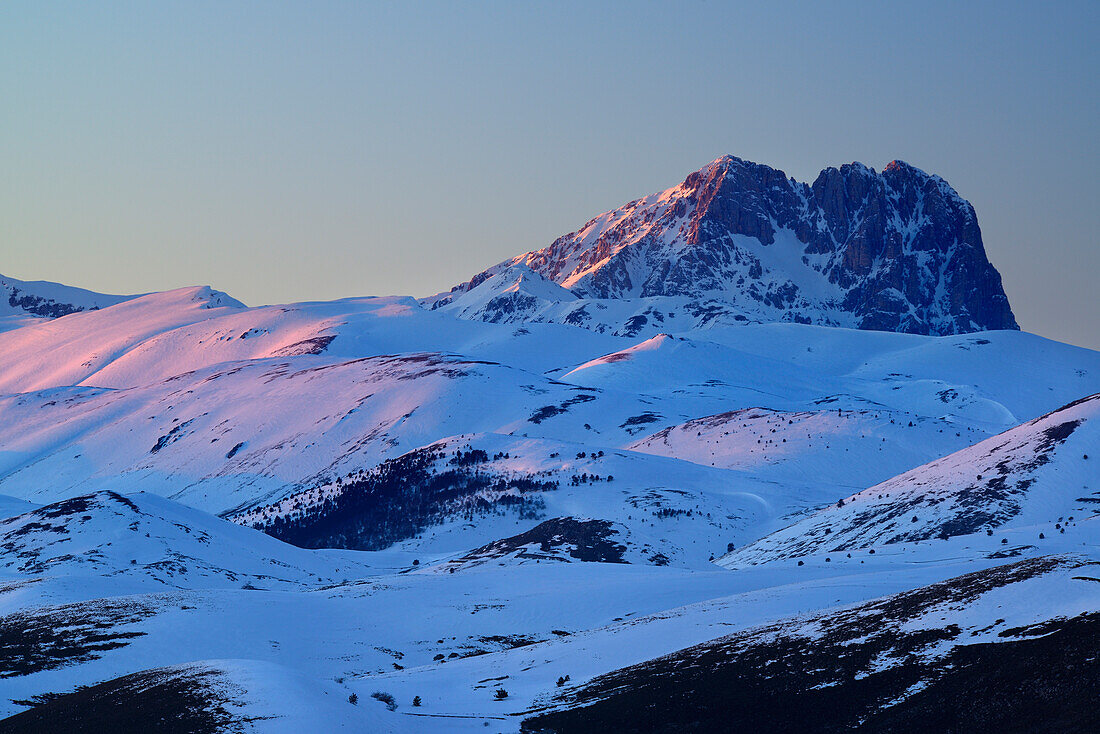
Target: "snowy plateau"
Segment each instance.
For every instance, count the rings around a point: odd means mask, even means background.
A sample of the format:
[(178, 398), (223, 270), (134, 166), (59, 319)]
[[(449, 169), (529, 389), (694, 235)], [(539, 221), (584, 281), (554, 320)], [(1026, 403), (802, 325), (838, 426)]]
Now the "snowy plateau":
[(897, 160), (880, 172), (851, 163), (804, 185), (771, 168), (725, 155), (668, 189), (601, 215), (546, 247), (511, 258), (432, 298), (375, 297), (251, 307), (206, 286), (127, 297), (0, 277), (0, 732), (587, 732), (1098, 731), (1100, 722), (1100, 353), (1022, 332), (984, 248), (974, 209), (943, 180)]

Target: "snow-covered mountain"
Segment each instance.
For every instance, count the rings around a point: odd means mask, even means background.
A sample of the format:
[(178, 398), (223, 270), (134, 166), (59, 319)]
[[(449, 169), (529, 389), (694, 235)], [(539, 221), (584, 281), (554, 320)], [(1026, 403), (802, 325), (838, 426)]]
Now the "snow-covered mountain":
[(1100, 586), (1100, 354), (1019, 331), (982, 246), (973, 210), (941, 180), (896, 162), (879, 174), (856, 164), (826, 171), (809, 187), (766, 167), (724, 157), (667, 191), (602, 216), (548, 248), (509, 261), (436, 298), (372, 297), (251, 308), (206, 286), (118, 299), (23, 283), (0, 334), (0, 733), (69, 730), (247, 732), (592, 732), (601, 731), (1097, 730), (1100, 671), (1095, 645)]
[(811, 186), (769, 167), (726, 155), (691, 174), (681, 184), (600, 215), (545, 248), (522, 254), (488, 269), (426, 302), (468, 318), (494, 322), (548, 321), (629, 335), (684, 329), (714, 323), (785, 321), (937, 335), (1018, 328), (995, 268), (987, 260), (974, 208), (942, 179), (896, 160), (879, 173), (859, 163), (823, 170)]

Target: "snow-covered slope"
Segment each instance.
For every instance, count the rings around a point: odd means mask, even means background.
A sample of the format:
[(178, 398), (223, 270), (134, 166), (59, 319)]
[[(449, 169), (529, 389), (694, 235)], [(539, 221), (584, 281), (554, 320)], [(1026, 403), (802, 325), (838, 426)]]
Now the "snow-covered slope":
[(625, 526), (602, 520), (566, 517), (549, 519), (522, 533), (506, 538), (499, 539), (471, 551), (438, 567), (449, 572), (492, 564), (502, 567), (505, 563), (580, 562), (623, 563), (651, 561), (652, 556), (647, 557), (637, 552), (636, 544), (630, 541), (630, 532)]
[[(133, 298), (108, 308), (74, 313), (64, 318), (43, 321), (0, 334), (0, 393), (23, 392), (57, 386), (80, 384), (85, 381), (100, 385), (112, 385), (112, 380), (97, 381), (94, 377), (100, 370), (126, 355), (142, 350), (145, 343), (166, 331), (224, 314), (226, 310), (243, 309), (243, 304), (207, 287), (193, 287)], [(160, 368), (181, 371), (169, 354), (160, 354)]]
[[(759, 642), (771, 639), (761, 625), (813, 644), (832, 639), (825, 631), (876, 627), (870, 650), (889, 646), (892, 624), (943, 631), (930, 641), (1026, 640), (1033, 625), (1079, 614), (1095, 602), (1095, 572), (1076, 559), (1049, 562), (1039, 559), (964, 582), (937, 583), (963, 572), (990, 568), (1006, 562), (958, 558), (894, 567), (886, 557), (850, 567), (785, 568), (767, 572), (682, 569), (639, 563), (557, 561), (514, 557), (511, 553), (540, 552), (543, 540), (563, 556), (586, 544), (554, 547), (555, 539), (585, 535), (554, 529), (474, 549), (440, 564), (406, 558), (400, 573), (388, 573), (375, 562), (354, 568), (351, 554), (314, 559), (318, 569), (329, 563), (352, 577), (334, 585), (322, 569), (310, 590), (295, 591), (254, 574), (256, 558), (269, 557), (277, 568), (290, 552), (310, 556), (243, 529), (218, 560), (244, 581), (238, 589), (218, 572), (204, 577), (210, 589), (167, 585), (137, 569), (126, 578), (147, 592), (98, 599), (98, 593), (117, 593), (122, 580), (112, 563), (57, 559), (44, 576), (11, 575), (0, 591), (0, 634), (21, 630), (27, 649), (0, 659), (8, 697), (22, 702), (44, 693), (67, 693), (82, 685), (119, 686), (117, 679), (152, 668), (188, 666), (224, 672), (224, 683), (248, 692), (248, 711), (262, 731), (284, 731), (299, 710), (320, 706), (339, 725), (399, 732), (477, 730), (487, 721), (504, 731), (517, 731), (521, 718), (544, 713), (554, 693), (583, 691), (589, 681), (644, 661), (736, 633)], [(165, 551), (164, 539), (192, 528), (212, 532), (208, 546), (195, 540), (190, 547), (197, 555), (221, 548), (219, 522), (154, 498), (132, 497), (152, 538), (139, 531), (115, 552), (124, 531), (114, 527), (93, 547), (110, 559)], [(74, 527), (74, 546), (92, 540), (105, 515), (93, 510), (94, 519)], [(377, 691), (395, 697), (395, 712), (370, 696)], [(112, 513), (126, 502), (110, 495), (98, 497)], [(941, 660), (943, 651), (925, 641), (928, 662)], [(916, 588), (917, 592), (869, 604), (867, 600)], [(56, 532), (43, 526), (27, 532), (44, 538)], [(27, 705), (2, 701), (3, 711), (16, 712)], [(267, 541), (250, 551), (245, 538)], [(871, 672), (893, 665), (888, 655)], [(309, 590), (311, 572), (300, 581)], [(554, 680), (569, 675), (565, 688)]]
[(592, 359), (561, 375), (560, 380), (586, 386), (658, 394), (687, 388), (733, 397), (733, 391), (742, 390), (741, 399), (751, 399), (754, 392), (759, 400), (784, 400), (815, 397), (842, 389), (840, 381), (832, 381), (787, 363), (756, 355), (748, 355), (732, 347), (692, 337), (660, 334), (624, 349)]
[(949, 453), (960, 444), (984, 439), (985, 432), (974, 427), (952, 425), (940, 420), (899, 411), (830, 409), (786, 412), (759, 408), (750, 408), (699, 418), (660, 431), (630, 445), (631, 450), (688, 460), (707, 465), (729, 468), (802, 482), (862, 488), (878, 483), (922, 463), (922, 457)]
[(632, 339), (631, 348), (603, 355), (570, 372), (563, 370), (549, 373), (578, 384), (675, 396), (678, 401), (689, 404), (693, 395), (723, 396), (723, 411), (738, 407), (795, 408), (891, 409), (934, 418), (956, 416), (998, 433), (1100, 388), (1100, 353), (1011, 330), (939, 338), (791, 324), (763, 324), (725, 328), (714, 328), (651, 338), (641, 343)]
[(141, 386), (185, 372), (231, 361), (324, 354), (348, 359), (422, 351), (459, 353), (476, 358), (500, 361), (536, 372), (578, 363), (597, 353), (629, 346), (629, 341), (560, 325), (500, 326), (464, 321), (425, 309), (409, 297), (374, 297), (247, 308), (225, 295), (201, 286), (145, 296), (119, 305), (50, 321), (36, 320), (30, 328), (0, 336), (0, 393), (25, 392), (47, 387), (79, 384), (115, 388)]
[[(638, 683), (654, 703), (665, 700), (661, 691), (649, 688), (645, 671), (614, 672), (689, 648), (731, 650), (729, 634), (740, 635), (731, 649), (775, 659), (776, 641), (810, 646), (820, 652), (836, 642), (858, 681), (866, 675), (912, 697), (924, 681), (951, 686), (960, 667), (950, 646), (995, 641), (1014, 645), (1038, 638), (1057, 642), (1049, 671), (1079, 660), (1062, 641), (1092, 639), (1077, 617), (1096, 606), (1096, 572), (1078, 559), (1031, 560), (991, 574), (982, 571), (1006, 562), (952, 552), (947, 559), (930, 554), (900, 562), (886, 553), (841, 563), (730, 571), (658, 567), (648, 563), (566, 562), (514, 557), (550, 545), (550, 554), (569, 555), (579, 544), (554, 545), (569, 534), (552, 531), (477, 546), (439, 559), (405, 552), (401, 573), (386, 573), (371, 552), (358, 580), (346, 556), (335, 557), (335, 566), (353, 575), (347, 584), (318, 583), (311, 591), (239, 589), (212, 574), (209, 588), (98, 599), (95, 595), (117, 589), (114, 569), (105, 563), (103, 580), (96, 585), (92, 563), (56, 563), (50, 576), (12, 575), (0, 594), (0, 630), (33, 631), (33, 654), (3, 658), (7, 696), (22, 702), (44, 693), (66, 693), (81, 685), (118, 686), (118, 678), (161, 666), (196, 666), (225, 673), (224, 681), (248, 692), (248, 710), (258, 731), (281, 731), (297, 722), (292, 712), (319, 707), (337, 725), (396, 732), (483, 731), (485, 721), (501, 731), (518, 731), (522, 719), (560, 712), (559, 722), (617, 675)], [(751, 678), (759, 687), (819, 691), (821, 707), (842, 711), (850, 682), (833, 685), (823, 667), (805, 661), (779, 674), (753, 663)], [(1062, 710), (1077, 710), (1074, 686), (1005, 668), (1000, 658), (976, 670), (1004, 671), (1003, 686), (1028, 691), (1033, 680), (1061, 701)], [(646, 475), (623, 473), (613, 481), (578, 486), (570, 503), (584, 500), (583, 491), (646, 487)], [(170, 520), (142, 519), (169, 537), (173, 519), (206, 531), (214, 520), (164, 513)], [(218, 558), (246, 578), (254, 555), (235, 550)], [(162, 543), (139, 532), (118, 552), (121, 559)], [(693, 700), (692, 665), (678, 665), (674, 680), (681, 695)], [(640, 512), (617, 529), (629, 538), (659, 518)], [(743, 656), (727, 664), (705, 666), (722, 682), (729, 671), (744, 680)], [(693, 525), (664, 525), (669, 538), (690, 541)], [(164, 507), (133, 497), (147, 515), (163, 513)], [(517, 450), (499, 462), (528, 463), (531, 457)], [(392, 696), (396, 710), (371, 697), (374, 692)], [(108, 534), (97, 548), (110, 555), (115, 539)], [(920, 666), (894, 667), (918, 651)], [(285, 560), (285, 552), (264, 548), (260, 555)], [(1030, 660), (1026, 644), (1008, 653)], [(465, 521), (469, 539), (482, 520)], [(15, 713), (26, 705), (4, 702), (4, 711)], [(975, 570), (976, 578), (939, 582)], [(294, 685), (276, 683), (294, 669)], [(240, 528), (241, 536), (276, 542)], [(738, 717), (759, 710), (742, 705)], [(889, 633), (899, 628), (913, 632), (899, 637)], [(228, 666), (217, 658), (243, 659)], [(663, 676), (662, 660), (651, 664)], [(658, 707), (675, 717), (676, 707)]]
[[(629, 335), (684, 329), (714, 323), (788, 321), (916, 333), (949, 334), (1017, 327), (997, 273), (986, 257), (974, 209), (942, 179), (897, 160), (878, 173), (858, 163), (823, 170), (813, 185), (798, 183), (778, 170), (725, 155), (690, 175), (679, 185), (604, 213), (546, 247), (503, 262), (427, 302), (465, 317), (489, 321), (552, 321)], [(569, 291), (553, 290), (547, 280)]]
[(1075, 521), (1094, 514), (1100, 505), (1100, 471), (1095, 464), (1100, 447), (1100, 394), (1082, 399), (1004, 433), (903, 474), (848, 497), (839, 498), (834, 505), (722, 558), (723, 565), (733, 566), (823, 553), (827, 551), (843, 552), (892, 544), (947, 538), (1018, 527), (1033, 527), (1035, 536), (1063, 534)]
[(32, 510), (37, 509), (38, 505), (13, 497), (5, 495), (0, 495), (0, 519), (16, 516)]
[(394, 732), (380, 711), (352, 709), (339, 685), (310, 678), (284, 666), (247, 660), (209, 660), (138, 671), (53, 697), (41, 705), (0, 722), (0, 732), (26, 732), (87, 731), (92, 721), (96, 731), (115, 732), (155, 731), (166, 723), (176, 732), (265, 732), (285, 734), (307, 731), (344, 732)]
[[(664, 428), (745, 408), (864, 417), (858, 428), (848, 418), (834, 441), (809, 441), (832, 457), (829, 481), (839, 480), (838, 495), (949, 453), (1100, 388), (1100, 354), (1013, 331), (941, 338), (785, 324), (762, 325), (662, 336), (641, 342), (559, 325), (508, 326), (467, 321), (425, 310), (410, 299), (368, 299), (252, 309), (210, 305), (195, 289), (158, 294), (0, 335), (0, 381), (16, 394), (0, 397), (0, 493), (43, 503), (103, 489), (148, 491), (219, 512), (262, 503), (452, 436), (476, 431), (542, 437), (601, 448), (630, 447), (657, 454), (674, 449), (635, 442)], [(720, 467), (740, 437), (713, 436), (691, 448), (674, 447), (692, 461)], [(750, 469), (763, 480), (803, 476), (775, 450), (755, 456)], [(842, 478), (844, 452), (873, 457), (854, 477)], [(451, 355), (419, 352), (433, 343), (459, 352)], [(887, 437), (887, 446), (871, 447), (866, 436)], [(890, 441), (906, 444), (891, 454)]]
[(183, 374), (144, 387), (119, 390), (96, 388), (61, 388), (0, 398), (0, 446), (0, 485), (5, 493), (43, 503), (99, 489), (149, 490), (217, 513), (279, 497), (304, 484), (366, 468), (441, 438), (472, 430), (588, 441), (606, 446), (626, 443), (634, 421), (649, 408), (641, 398), (617, 395), (605, 399), (601, 391), (576, 387), (494, 363), (448, 355), (414, 353), (345, 361), (319, 357), (256, 360), (228, 363)]

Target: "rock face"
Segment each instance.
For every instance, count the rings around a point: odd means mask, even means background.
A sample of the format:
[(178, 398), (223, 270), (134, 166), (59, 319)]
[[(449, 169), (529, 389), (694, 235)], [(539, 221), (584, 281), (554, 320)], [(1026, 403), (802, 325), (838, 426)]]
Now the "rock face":
[[(631, 334), (644, 325), (687, 313), (695, 326), (714, 321), (784, 321), (936, 335), (1018, 328), (998, 274), (986, 257), (974, 208), (942, 179), (896, 160), (879, 173), (859, 163), (824, 170), (810, 186), (769, 167), (726, 155), (688, 176), (682, 184), (601, 215), (544, 248), (505, 261), (430, 301), (434, 307), (458, 310), (463, 317), (495, 321), (560, 321)], [(538, 293), (525, 294), (523, 286), (534, 274), (550, 282), (538, 285)], [(628, 315), (623, 309), (591, 301), (634, 301)], [(548, 286), (561, 285), (565, 297), (555, 298)], [(608, 312), (602, 320), (585, 318), (596, 310)], [(508, 291), (506, 309), (498, 300)], [(471, 297), (479, 286), (485, 297)]]

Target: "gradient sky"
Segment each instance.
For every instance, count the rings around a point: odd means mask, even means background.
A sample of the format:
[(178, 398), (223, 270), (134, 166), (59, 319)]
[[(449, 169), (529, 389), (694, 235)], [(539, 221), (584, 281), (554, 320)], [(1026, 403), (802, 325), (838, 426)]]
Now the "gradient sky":
[(810, 182), (822, 167), (858, 160), (879, 169), (896, 157), (944, 177), (976, 207), (987, 247), (1023, 329), (1060, 340), (1100, 349), (1098, 209), (1100, 66), (1100, 3), (924, 2), (917, 3), (517, 2), (502, 3), (222, 2), (53, 3), (39, 1), (0, 3), (0, 273), (22, 279), (48, 279), (108, 292), (138, 292), (207, 283), (251, 304), (374, 294), (437, 292), (506, 257), (545, 245), (603, 211), (677, 182), (725, 152), (776, 167)]

